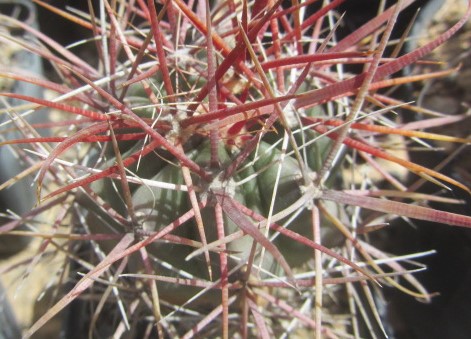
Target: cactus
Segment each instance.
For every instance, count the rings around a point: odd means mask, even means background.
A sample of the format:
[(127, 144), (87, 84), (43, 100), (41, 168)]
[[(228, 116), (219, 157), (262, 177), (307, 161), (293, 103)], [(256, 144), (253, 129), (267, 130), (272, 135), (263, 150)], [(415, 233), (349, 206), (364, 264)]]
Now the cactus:
[[(70, 265), (73, 286), (23, 335), (29, 337), (67, 306), (75, 307), (83, 295), (89, 303), (81, 317), (89, 319), (70, 331), (88, 331), (89, 337), (258, 337), (268, 338), (307, 333), (318, 338), (381, 333), (386, 334), (379, 305), (381, 284), (390, 285), (427, 302), (432, 297), (399, 259), (371, 245), (367, 235), (397, 216), (471, 227), (471, 218), (419, 205), (424, 200), (456, 201), (420, 193), (418, 184), (411, 191), (383, 167), (379, 160), (390, 162), (442, 188), (446, 185), (470, 193), (469, 188), (452, 178), (397, 155), (385, 145), (391, 136), (415, 142), (419, 139), (466, 143), (471, 141), (419, 131), (422, 126), (451, 122), (453, 118), (428, 118), (426, 110), (390, 97), (381, 89), (447, 75), (455, 70), (410, 76), (397, 74), (449, 39), (469, 17), (469, 9), (455, 26), (428, 44), (402, 55), (387, 49), (397, 17), (415, 1), (400, 0), (343, 38), (336, 34), (341, 21), (335, 14), (344, 0), (321, 3), (310, 1), (283, 6), (281, 1), (236, 2), (231, 0), (203, 1), (100, 1), (89, 13), (67, 12), (39, 0), (35, 3), (90, 30), (94, 39), (77, 42), (96, 52), (96, 60), (83, 60), (21, 21), (1, 16), (8, 26), (30, 32), (40, 43), (29, 45), (11, 36), (9, 42), (51, 61), (62, 83), (37, 78), (20, 71), (1, 71), (2, 76), (54, 91), (53, 99), (17, 93), (4, 93), (0, 96), (24, 101), (28, 106), (5, 107), (1, 113), (35, 111), (42, 108), (61, 113), (50, 117), (51, 136), (37, 136), (27, 131), (22, 138), (2, 141), (0, 145), (21, 148), (21, 144), (41, 145), (34, 154), (28, 153), (29, 163), (24, 174), (37, 171), (38, 205), (19, 219), (0, 226), (0, 233), (26, 234), (14, 228), (58, 206), (59, 215), (72, 215), (72, 224), (59, 233), (53, 220), (47, 233), (33, 226), (27, 236), (43, 238), (37, 259), (49, 248), (55, 248), (76, 263)], [(424, 122), (410, 130), (392, 117), (397, 109), (424, 113)], [(383, 184), (364, 173), (360, 184), (355, 181), (361, 158), (382, 175)], [(356, 74), (354, 64), (362, 66)]]

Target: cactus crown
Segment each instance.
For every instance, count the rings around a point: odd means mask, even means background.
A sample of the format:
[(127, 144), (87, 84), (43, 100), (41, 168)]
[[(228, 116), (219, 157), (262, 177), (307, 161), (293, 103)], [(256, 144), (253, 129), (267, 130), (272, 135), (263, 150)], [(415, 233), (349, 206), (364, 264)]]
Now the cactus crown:
[[(31, 225), (29, 235), (40, 237), (45, 233), (32, 224), (35, 218), (58, 205), (59, 216), (73, 215), (75, 225), (43, 239), (40, 254), (53, 245), (73, 258), (76, 244), (90, 244), (87, 262), (78, 261), (87, 271), (64, 296), (25, 333), (27, 337), (85, 292), (96, 298), (87, 328), (91, 337), (111, 335), (175, 337), (206, 336), (274, 337), (307, 330), (322, 338), (361, 333), (359, 321), (371, 332), (375, 326), (385, 331), (373, 297), (379, 284), (389, 284), (426, 301), (431, 297), (399, 260), (370, 245), (365, 234), (387, 223), (394, 215), (470, 227), (471, 218), (409, 203), (437, 198), (417, 192), (421, 183), (407, 187), (402, 181), (408, 171), (441, 187), (449, 186), (469, 192), (468, 188), (452, 178), (408, 160), (407, 155), (389, 144), (400, 140), (399, 150), (409, 142), (426, 139), (465, 143), (471, 141), (414, 130), (434, 123), (429, 111), (394, 98), (386, 89), (447, 74), (454, 70), (411, 76), (399, 73), (448, 39), (466, 22), (470, 11), (453, 27), (427, 45), (399, 55), (405, 36), (390, 50), (391, 35), (399, 16), (415, 1), (399, 0), (348, 34), (342, 34), (341, 0), (297, 2), (267, 1), (100, 1), (87, 12), (65, 11), (38, 0), (39, 5), (89, 30), (92, 38), (76, 43), (94, 51), (94, 61), (84, 60), (20, 20), (1, 16), (7, 27), (23, 30), (34, 42), (10, 35), (9, 43), (50, 61), (60, 81), (46, 80), (22, 70), (1, 70), (1, 77), (32, 84), (53, 93), (48, 99), (26, 93), (1, 93), (2, 97), (22, 101), (16, 106), (6, 105), (1, 112), (10, 116), (2, 129), (21, 129), (22, 137), (7, 137), (0, 144), (13, 146), (26, 167), (22, 175), (2, 185), (2, 189), (35, 171), (39, 203), (18, 220), (8, 221), (0, 230), (12, 233), (23, 222)], [(409, 130), (395, 116), (398, 110), (423, 114), (423, 124)], [(28, 121), (28, 116), (45, 114), (47, 122)], [(347, 319), (334, 313), (336, 308), (351, 312)], [(354, 283), (362, 281), (363, 301)], [(107, 303), (112, 305), (113, 316), (104, 311)], [(49, 220), (49, 234), (58, 226)], [(373, 322), (366, 315), (365, 308), (372, 310)], [(36, 133), (45, 126), (50, 135)], [(373, 169), (382, 175), (380, 179), (372, 177)], [(64, 237), (69, 246), (57, 242)], [(350, 306), (337, 300), (351, 300)], [(26, 142), (31, 151), (22, 151)]]

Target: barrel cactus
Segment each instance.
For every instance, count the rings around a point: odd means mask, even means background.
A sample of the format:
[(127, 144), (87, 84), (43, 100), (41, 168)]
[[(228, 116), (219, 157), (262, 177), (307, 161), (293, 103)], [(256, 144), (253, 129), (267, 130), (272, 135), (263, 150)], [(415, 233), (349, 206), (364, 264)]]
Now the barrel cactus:
[[(85, 61), (19, 20), (4, 18), (8, 26), (31, 32), (39, 42), (29, 45), (12, 37), (11, 43), (22, 44), (23, 48), (52, 62), (60, 83), (29, 76), (24, 72), (2, 72), (2, 76), (44, 87), (55, 94), (47, 99), (17, 92), (1, 95), (28, 102), (28, 107), (6, 107), (2, 111), (51, 110), (49, 126), (53, 136), (38, 136), (26, 131), (24, 138), (0, 142), (14, 146), (23, 143), (44, 145), (30, 157), (28, 173), (37, 170), (38, 206), (22, 218), (3, 225), (0, 231), (15, 234), (15, 227), (56, 206), (63, 215), (73, 215), (67, 236), (52, 233), (40, 247), (57, 246), (72, 260), (71, 271), (88, 273), (71, 276), (73, 286), (24, 334), (27, 338), (69, 305), (75, 312), (82, 296), (88, 302), (80, 316), (88, 321), (69, 321), (69, 336), (88, 330), (89, 337), (261, 337), (265, 338), (293, 336), (337, 337), (384, 332), (379, 285), (386, 284), (429, 302), (430, 295), (398, 259), (369, 244), (367, 233), (379, 228), (397, 215), (470, 227), (471, 218), (420, 206), (418, 202), (439, 198), (406, 189), (404, 171), (396, 178), (379, 161), (386, 161), (441, 186), (447, 185), (469, 192), (469, 188), (451, 178), (398, 156), (385, 144), (396, 135), (404, 148), (407, 140), (434, 139), (464, 143), (470, 140), (437, 135), (402, 126), (394, 117), (395, 110), (428, 112), (390, 97), (381, 89), (445, 75), (452, 71), (413, 76), (396, 75), (447, 40), (467, 21), (469, 11), (453, 28), (426, 45), (401, 56), (386, 49), (398, 16), (415, 1), (398, 1), (349, 34), (336, 36), (342, 21), (337, 15), (344, 0), (291, 2), (289, 6), (280, 1), (113, 1), (101, 0), (87, 12), (61, 10), (39, 0), (35, 3), (90, 30), (92, 38), (78, 42), (96, 57)], [(427, 117), (424, 126), (448, 122)], [(383, 180), (372, 179), (371, 171), (379, 171)], [(30, 236), (45, 237), (33, 228)]]

